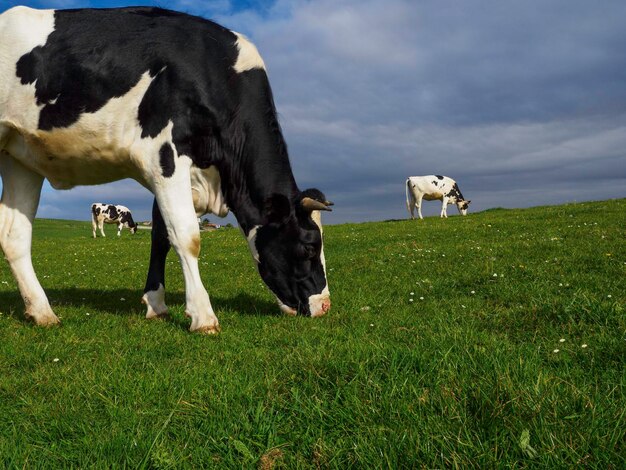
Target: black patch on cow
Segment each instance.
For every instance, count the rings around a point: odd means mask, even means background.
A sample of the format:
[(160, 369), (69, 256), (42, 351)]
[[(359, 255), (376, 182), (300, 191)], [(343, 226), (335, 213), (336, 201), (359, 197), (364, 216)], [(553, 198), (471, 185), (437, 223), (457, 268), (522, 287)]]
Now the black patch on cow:
[(455, 183), (451, 189), (445, 196), (450, 198), (453, 197), (455, 198), (457, 202), (460, 202), (464, 200), (464, 198), (457, 184)]
[(137, 226), (137, 225), (134, 221), (130, 212), (131, 211), (127, 211), (125, 212), (121, 212), (120, 215), (120, 222), (127, 225), (131, 229)]
[(158, 290), (160, 284), (165, 286), (165, 268), (167, 255), (171, 247), (167, 234), (166, 226), (155, 198), (153, 202), (152, 215), (151, 246), (150, 264), (146, 282), (144, 292), (154, 291)]
[(434, 186), (438, 187), (438, 182), (435, 180), (433, 180), (432, 183)]
[(105, 211), (108, 215), (108, 218), (112, 220), (117, 220), (119, 215), (117, 208), (113, 205), (109, 205)]
[(165, 177), (171, 177), (175, 170), (174, 151), (169, 143), (164, 143), (161, 148), (159, 152), (160, 165), (162, 170), (162, 175)]
[(445, 178), (441, 175), (435, 175), (439, 180), (443, 180)]
[(99, 206), (95, 204), (92, 204), (92, 208), (91, 206), (92, 212), (96, 217), (99, 216), (101, 211)]

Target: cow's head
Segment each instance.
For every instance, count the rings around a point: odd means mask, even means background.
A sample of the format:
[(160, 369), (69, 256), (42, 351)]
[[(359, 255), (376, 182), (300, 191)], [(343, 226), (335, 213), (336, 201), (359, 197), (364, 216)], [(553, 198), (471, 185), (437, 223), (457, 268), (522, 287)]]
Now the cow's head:
[(128, 228), (131, 234), (135, 234), (137, 230), (138, 226), (137, 225), (134, 221), (131, 214), (129, 212), (125, 212), (127, 213), (122, 214), (121, 219), (120, 219), (123, 225), (127, 228)]
[(460, 214), (464, 216), (468, 214), (467, 213), (468, 207), (471, 202), (470, 200), (461, 200), (456, 202), (456, 204)]
[(320, 211), (325, 210), (330, 211), (330, 204), (319, 190), (310, 189), (303, 192), (293, 201), (282, 195), (273, 195), (265, 203), (266, 223), (251, 230), (247, 236), (253, 256), (257, 262), (257, 267), (262, 279), (277, 298), (281, 310), (289, 315), (320, 316), (326, 313), (330, 307), (329, 291), (326, 276)]

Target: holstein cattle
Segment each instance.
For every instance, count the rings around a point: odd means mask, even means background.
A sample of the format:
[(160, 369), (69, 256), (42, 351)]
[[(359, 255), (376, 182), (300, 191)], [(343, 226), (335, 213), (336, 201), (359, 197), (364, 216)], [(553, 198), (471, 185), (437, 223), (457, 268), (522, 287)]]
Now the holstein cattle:
[(318, 189), (299, 191), (293, 175), (263, 61), (255, 46), (243, 36), (205, 19), (156, 8), (44, 10), (16, 7), (0, 15), (0, 162), (4, 188), (0, 208), (0, 242), (26, 304), (26, 315), (42, 326), (58, 322), (36, 277), (31, 260), (31, 231), (44, 177), (56, 189), (66, 189), (83, 184), (99, 184), (131, 177), (154, 193), (151, 261), (143, 300), (147, 305), (147, 317), (164, 314), (164, 264), (171, 243), (180, 258), (186, 287), (186, 314), (192, 318), (190, 330), (215, 333), (220, 327), (198, 272), (200, 237), (196, 216), (211, 212), (222, 217), (230, 210), (236, 215), (262, 279), (277, 298), (282, 312), (312, 316), (323, 315), (330, 307), (322, 239), (320, 212), (331, 205)]
[(442, 207), (440, 217), (447, 217), (447, 204), (456, 204), (461, 215), (466, 215), (468, 207), (471, 201), (465, 200), (456, 182), (452, 179), (448, 177), (439, 175), (429, 175), (427, 176), (415, 176), (409, 177), (406, 181), (406, 202), (410, 215), (411, 219), (415, 219), (414, 211), (417, 206), (419, 218), (423, 219), (421, 208), (422, 200), (442, 200)]
[(96, 238), (96, 229), (99, 228), (102, 237), (106, 237), (103, 228), (104, 223), (111, 224), (117, 224), (118, 226), (117, 237), (121, 235), (122, 228), (128, 228), (131, 234), (135, 234), (137, 230), (137, 225), (134, 221), (131, 213), (129, 209), (121, 205), (117, 205), (98, 203), (93, 203), (91, 207), (92, 219), (92, 225), (93, 237)]

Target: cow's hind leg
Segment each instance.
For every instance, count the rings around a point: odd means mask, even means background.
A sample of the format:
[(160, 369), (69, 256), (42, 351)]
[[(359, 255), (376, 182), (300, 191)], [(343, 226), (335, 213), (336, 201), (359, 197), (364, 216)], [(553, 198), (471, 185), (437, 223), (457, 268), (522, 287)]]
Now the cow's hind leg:
[(421, 220), (423, 220), (423, 217), (421, 209), (422, 205), (423, 197), (423, 195), (419, 195), (417, 199), (417, 203), (418, 215)]
[(93, 238), (97, 238), (96, 229), (97, 231), (97, 223), (95, 214), (92, 213), (92, 230)]
[(0, 244), (16, 280), (25, 304), (25, 315), (39, 325), (49, 325), (59, 323), (59, 319), (53, 312), (44, 291), (37, 278), (33, 268), (31, 256), (32, 230), (32, 223), (38, 207), (43, 178), (25, 167), (7, 153), (0, 151), (0, 171), (3, 183), (2, 198), (0, 205)]
[(99, 230), (102, 236), (102, 237), (106, 237), (103, 227), (104, 227), (104, 219), (100, 219), (98, 222), (98, 224)]
[(171, 246), (167, 237), (167, 229), (155, 198), (153, 203), (152, 216), (151, 247), (150, 264), (142, 302), (147, 305), (147, 309), (146, 318), (153, 318), (167, 315), (168, 309), (165, 303), (165, 270), (166, 258)]
[(416, 202), (414, 198), (410, 196), (408, 200), (407, 201), (407, 208), (409, 212), (411, 221), (412, 220), (415, 219), (414, 210), (415, 212)]
[(166, 227), (169, 240), (179, 257), (184, 275), (186, 291), (186, 314), (193, 319), (189, 330), (207, 333), (217, 333), (219, 329), (219, 324), (211, 305), (208, 294), (201, 281), (198, 265), (198, 258), (200, 250), (200, 234), (192, 198), (190, 175), (191, 160), (187, 158), (175, 158), (176, 165), (174, 173), (170, 176), (158, 176), (152, 183), (153, 190)]

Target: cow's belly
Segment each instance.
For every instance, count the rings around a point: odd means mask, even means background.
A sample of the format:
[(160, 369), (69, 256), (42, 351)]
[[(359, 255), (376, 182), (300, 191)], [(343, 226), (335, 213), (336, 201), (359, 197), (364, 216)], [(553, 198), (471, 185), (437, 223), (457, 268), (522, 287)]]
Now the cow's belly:
[(208, 213), (212, 213), (220, 217), (224, 217), (228, 214), (229, 210), (222, 192), (219, 172), (214, 165), (206, 169), (201, 169), (196, 167), (192, 167), (191, 176), (192, 196), (195, 210), (198, 217)]
[(432, 193), (428, 193), (423, 196), (423, 199), (430, 201), (435, 200), (442, 200), (443, 196), (443, 194), (439, 192), (436, 192)]
[(131, 158), (129, 149), (117, 146), (113, 142), (82, 135), (72, 131), (63, 129), (52, 132), (39, 131), (27, 132), (12, 131), (4, 146), (6, 151), (29, 168), (48, 179), (52, 187), (59, 189), (68, 189), (78, 185), (89, 185), (106, 183), (129, 177), (140, 180), (141, 176)]

